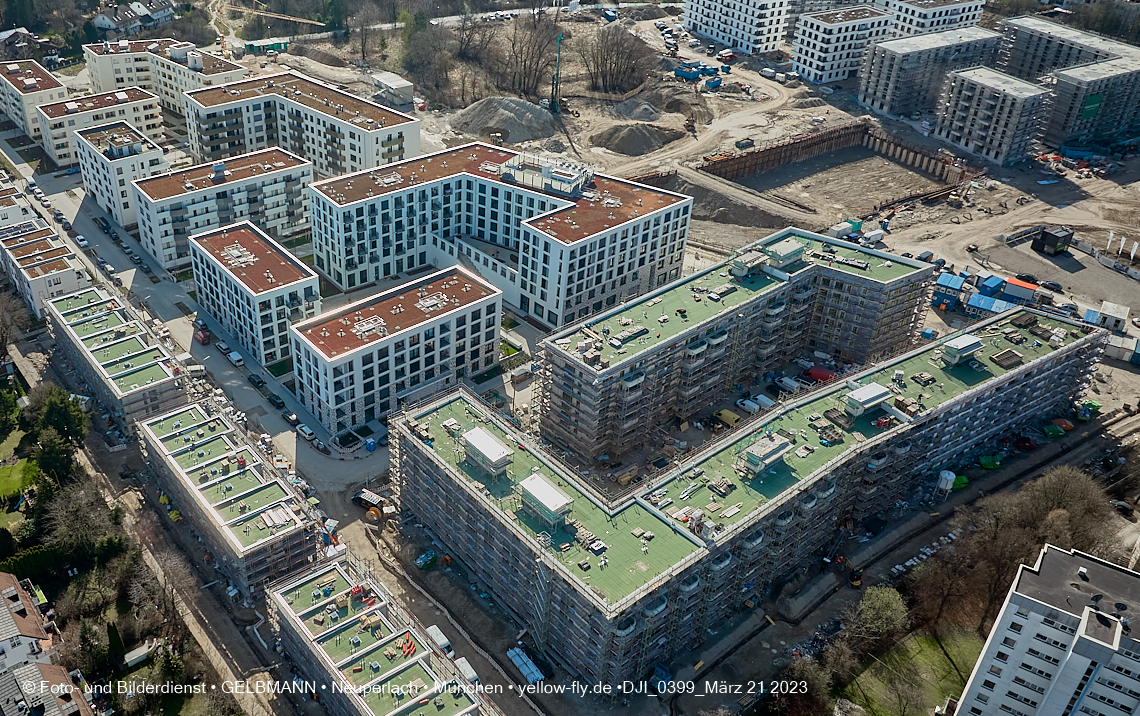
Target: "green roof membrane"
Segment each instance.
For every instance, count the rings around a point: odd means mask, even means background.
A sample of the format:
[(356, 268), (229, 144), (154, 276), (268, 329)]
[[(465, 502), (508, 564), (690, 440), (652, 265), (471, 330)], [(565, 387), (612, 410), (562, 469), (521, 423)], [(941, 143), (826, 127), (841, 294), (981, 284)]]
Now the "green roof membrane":
[[(365, 604), (358, 598), (352, 598), (349, 605), (350, 609), (348, 617), (343, 621), (337, 621), (341, 626), (320, 637), (316, 642), (334, 663), (340, 664), (355, 654), (360, 654), (387, 639), (392, 633), (392, 629), (382, 617), (375, 626), (362, 630), (359, 620), (349, 621), (355, 616), (368, 609), (370, 605)], [(360, 640), (359, 646), (351, 642), (354, 637)], [(368, 680), (376, 677), (374, 673)], [(356, 684), (363, 685), (367, 681)]]
[[(483, 484), (499, 507), (510, 515), (516, 524), (534, 537), (543, 532), (550, 533), (552, 545), (551, 556), (563, 563), (580, 580), (611, 603), (618, 601), (654, 579), (699, 547), (685, 535), (675, 532), (659, 518), (640, 504), (631, 503), (612, 516), (592, 502), (576, 485), (557, 476), (555, 471), (533, 453), (518, 448), (518, 442), (494, 423), (476, 421), (474, 411), (468, 413), (469, 404), (464, 397), (456, 398), (415, 418), (428, 426), (434, 438), (432, 448), (438, 457), (470, 481)], [(525, 511), (513, 489), (514, 485), (535, 471), (541, 472), (574, 500), (568, 520), (576, 520), (608, 546), (604, 554), (608, 562), (607, 566), (598, 565), (600, 556), (579, 545), (565, 527), (551, 529)], [(506, 478), (489, 479), (474, 465), (465, 460), (457, 442), (440, 424), (452, 418), (460, 423), (463, 433), (478, 425), (490, 432), (514, 450), (513, 461)], [(655, 537), (644, 544), (631, 533), (636, 529), (652, 532)], [(587, 572), (577, 564), (587, 558), (592, 566)]]
[(221, 456), (233, 452), (233, 447), (221, 434), (202, 442), (184, 444), (192, 446), (174, 457), (174, 459), (183, 470), (189, 471), (200, 465), (211, 462)]
[[(340, 665), (342, 674), (355, 686), (360, 687), (403, 665), (424, 655), (425, 651), (423, 644), (412, 638), (411, 643), (415, 649), (405, 647), (410, 634), (405, 631), (393, 639), (384, 643), (377, 643), (369, 647), (362, 646), (346, 656), (352, 656), (348, 661)], [(344, 641), (348, 641), (347, 636)]]
[[(283, 486), (276, 481), (267, 483), (251, 492), (240, 494), (226, 502), (214, 506), (223, 521), (232, 520), (278, 502), (285, 498), (288, 494)], [(244, 502), (245, 508), (241, 507)]]
[(155, 363), (142, 368), (125, 373), (121, 373), (111, 378), (121, 392), (125, 393), (144, 388), (148, 385), (166, 379), (170, 375), (162, 365)]
[[(690, 506), (708, 511), (708, 506), (715, 503), (723, 505), (712, 513), (714, 521), (729, 526), (741, 521), (754, 509), (810, 475), (825, 464), (866, 439), (871, 439), (898, 422), (876, 425), (888, 413), (876, 406), (857, 418), (849, 429), (823, 418), (828, 409), (845, 410), (845, 399), (852, 389), (842, 383), (810, 396), (808, 402), (783, 414), (741, 423), (736, 430), (741, 433), (738, 440), (721, 444), (721, 449), (698, 462), (695, 467), (703, 469), (710, 482), (722, 477), (730, 480), (735, 487), (727, 496), (715, 495), (690, 472), (663, 485), (669, 490), (662, 498), (674, 501), (662, 509), (667, 513), (679, 506)], [(872, 372), (858, 376), (858, 383), (863, 386), (874, 383), (891, 389), (887, 403), (893, 406), (896, 399), (912, 398), (925, 410), (932, 409), (989, 380), (1002, 376), (1018, 366), (1001, 367), (990, 356), (1012, 349), (1022, 356), (1021, 365), (1057, 350), (1046, 339), (1011, 325), (1009, 321), (1024, 311), (993, 323), (974, 326), (962, 332), (982, 339), (982, 349), (970, 359), (954, 367), (945, 365), (941, 359), (942, 347), (952, 336), (928, 346), (922, 352), (883, 365)], [(795, 443), (782, 457), (753, 477), (741, 476), (735, 469), (750, 444), (765, 440), (769, 429), (782, 437), (794, 436)], [(843, 436), (843, 442), (828, 446), (821, 444), (821, 435), (812, 424), (829, 426)], [(1063, 328), (1072, 333), (1072, 324), (1037, 316), (1037, 324), (1048, 330)], [(928, 373), (933, 381), (924, 386), (911, 377), (918, 373)], [(700, 486), (683, 502), (679, 496), (695, 480)], [(891, 382), (895, 372), (902, 370), (902, 384)], [(1009, 341), (1007, 336), (1023, 342)], [(732, 516), (725, 516), (734, 507)]]
[[(239, 468), (229, 475), (222, 476), (200, 490), (204, 498), (212, 505), (217, 505), (236, 495), (240, 495), (262, 484), (263, 480), (256, 470)], [(190, 477), (195, 477), (192, 472)]]
[[(200, 422), (194, 423), (183, 421), (180, 427), (171, 429), (165, 436), (161, 438), (161, 442), (167, 452), (173, 453), (191, 446), (220, 436), (219, 428), (225, 428), (221, 422), (202, 423)], [(212, 458), (206, 458), (198, 462), (205, 462)], [(222, 429), (221, 434), (229, 431)], [(171, 426), (178, 421), (171, 421)]]
[[(376, 681), (359, 692), (369, 709), (377, 716), (381, 716), (402, 710), (410, 705), (418, 705), (420, 700), (428, 697), (428, 703), (418, 708), (426, 714), (430, 713), (436, 716), (458, 713), (458, 711), (438, 711), (426, 693), (435, 687), (435, 677), (417, 660), (407, 668)], [(412, 696), (406, 687), (418, 679), (427, 687), (420, 690), (419, 695)], [(395, 686), (400, 686), (404, 693), (402, 697), (395, 693)]]
[[(460, 688), (455, 689), (448, 689), (443, 693), (431, 696), (427, 704), (422, 704), (423, 697), (404, 699), (404, 705), (392, 716), (418, 716), (422, 713), (426, 716), (455, 716), (463, 713), (474, 705), (473, 699)], [(435, 706), (436, 698), (442, 699), (442, 706)]]
[(101, 297), (100, 293), (94, 289), (89, 289), (84, 291), (51, 301), (60, 313), (66, 315), (67, 312), (90, 305), (92, 301), (99, 301)]
[[(278, 510), (276, 504), (271, 510), (266, 510), (235, 520), (227, 525), (230, 531), (245, 549), (264, 539), (271, 537), (283, 530), (292, 529), (297, 523), (296, 517), (289, 508), (282, 507)], [(265, 518), (270, 517), (271, 523), (276, 526), (272, 529), (266, 526)], [(284, 509), (284, 516), (280, 511)]]
[[(350, 582), (340, 569), (333, 565), (327, 570), (320, 573), (300, 584), (279, 592), (295, 614), (299, 614), (313, 606), (329, 600), (333, 596), (350, 588)], [(314, 598), (313, 592), (322, 592)], [(323, 593), (328, 588), (328, 594)]]
[(161, 350), (157, 348), (152, 348), (140, 353), (122, 356), (115, 360), (101, 364), (108, 375), (115, 376), (163, 360), (164, 356)]
[(113, 362), (124, 356), (145, 351), (149, 346), (137, 334), (122, 340), (115, 341), (113, 334), (106, 333), (85, 338), (83, 342), (86, 347), (101, 365)]
[[(71, 319), (68, 324), (78, 337), (82, 339), (126, 325), (126, 321), (116, 312), (105, 312), (100, 315), (84, 317), (74, 316), (65, 317), (65, 320)], [(132, 323), (126, 328), (121, 336), (113, 333), (107, 333), (108, 340), (114, 340), (121, 337), (141, 332), (141, 328)]]

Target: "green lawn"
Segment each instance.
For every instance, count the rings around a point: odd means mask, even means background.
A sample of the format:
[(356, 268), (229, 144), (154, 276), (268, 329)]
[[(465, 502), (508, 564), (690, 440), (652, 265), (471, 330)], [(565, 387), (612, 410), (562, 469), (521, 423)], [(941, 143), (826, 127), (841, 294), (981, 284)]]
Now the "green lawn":
[(518, 353), (518, 349), (513, 346), (509, 343), (507, 341), (503, 340), (500, 345), (501, 355), (504, 357), (508, 357)]
[(25, 434), (24, 432), (18, 429), (13, 429), (4, 439), (0, 444), (0, 461), (7, 460), (14, 452)]
[(501, 326), (502, 330), (512, 330), (515, 328), (519, 327), (520, 323), (512, 318), (508, 316), (504, 316)]
[(269, 373), (278, 378), (282, 377), (293, 370), (293, 362), (291, 357), (284, 360), (269, 365), (267, 369)]
[(7, 497), (18, 493), (31, 484), (31, 478), (35, 473), (35, 469), (29, 469), (28, 460), (24, 458), (14, 465), (0, 467), (0, 497)]
[(22, 149), (16, 149), (17, 153), (25, 163), (35, 171), (37, 169), (40, 160), (30, 151)]
[(974, 633), (961, 632), (939, 637), (913, 633), (877, 660), (872, 659), (864, 664), (864, 670), (850, 683), (840, 691), (840, 695), (865, 708), (869, 716), (899, 716), (891, 701), (889, 683), (896, 676), (907, 678), (921, 684), (924, 694), (924, 702), (919, 712), (928, 713), (933, 707), (942, 705), (947, 697), (961, 694), (985, 641)]
[(193, 277), (193, 269), (185, 269), (174, 274), (176, 282), (181, 282), (191, 280)]

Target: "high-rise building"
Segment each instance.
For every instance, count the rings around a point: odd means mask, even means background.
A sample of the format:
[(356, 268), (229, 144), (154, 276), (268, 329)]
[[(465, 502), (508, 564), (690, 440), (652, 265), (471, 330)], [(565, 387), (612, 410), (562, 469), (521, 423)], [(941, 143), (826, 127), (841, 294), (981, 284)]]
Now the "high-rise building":
[(893, 36), (898, 37), (924, 34), (975, 25), (980, 19), (986, 0), (874, 0), (874, 5), (893, 14), (895, 18)]
[(862, 60), (866, 46), (888, 36), (891, 30), (892, 16), (885, 12), (868, 6), (858, 6), (799, 15), (795, 32), (793, 66), (804, 80), (819, 83), (846, 80), (857, 72)]
[(75, 161), (79, 164), (85, 190), (122, 228), (133, 228), (137, 225), (136, 200), (133, 182), (164, 173), (168, 170), (163, 151), (154, 141), (127, 122), (120, 121), (96, 126), (74, 133)]
[(1046, 544), (1033, 566), (1021, 565), (956, 709), (965, 716), (1039, 716), (1066, 714), (1101, 716), (1135, 713), (1140, 704), (1140, 641), (1131, 632), (1132, 615), (1140, 598), (1140, 573), (1075, 550), (1067, 550)]
[(788, 0), (769, 0), (765, 2), (752, 2), (748, 0), (728, 0), (722, 3), (715, 0), (689, 0), (685, 3), (683, 24), (693, 35), (706, 37), (749, 55), (756, 55), (777, 50), (783, 39), (787, 22)]
[(949, 72), (939, 108), (935, 133), (944, 140), (997, 164), (1005, 166), (1030, 158), (1037, 148), (1049, 94), (1048, 89), (986, 67), (977, 67)]
[(258, 364), (266, 367), (291, 357), (289, 326), (320, 314), (320, 296), (319, 277), (313, 270), (250, 221), (241, 222), (191, 236), (189, 241), (198, 305), (216, 320)]
[(849, 525), (857, 527), (921, 487), (934, 487), (941, 469), (969, 464), (1011, 434), (1071, 408), (1104, 348), (1107, 333), (1025, 309), (1016, 309), (793, 398), (774, 409), (747, 418), (719, 438), (683, 455), (613, 499), (587, 475), (570, 468), (466, 389), (439, 396), (390, 419), (393, 481), (400, 506), (428, 529), (465, 573), (488, 589), (542, 651), (577, 678), (611, 684), (643, 676), (654, 664), (696, 647), (708, 630), (763, 598), (770, 586), (798, 570)]
[(143, 443), (148, 464), (171, 503), (171, 507), (192, 524), (206, 544), (212, 563), (228, 577), (233, 587), (246, 597), (260, 593), (269, 583), (308, 568), (319, 555), (315, 509), (297, 488), (280, 477), (276, 467), (264, 463), (259, 450), (248, 443), (227, 417), (206, 404), (192, 404), (139, 423), (138, 431)]
[(1001, 34), (975, 25), (921, 35), (914, 35), (868, 45), (860, 71), (859, 102), (875, 111), (892, 116), (906, 117), (916, 114), (933, 113), (937, 107), (947, 73), (953, 70), (979, 66), (993, 66)]
[(600, 174), (578, 163), (473, 143), (386, 167), (313, 183), (310, 187), (315, 268), (344, 290), (379, 282), (424, 265), (446, 266), (456, 264), (475, 272), (502, 291), (504, 300), (541, 325), (555, 327), (597, 312), (679, 277), (687, 238), (691, 197)]
[(934, 279), (931, 265), (789, 227), (742, 249), (728, 260), (547, 337), (541, 344), (536, 401), (545, 438), (587, 459), (606, 454), (615, 459), (645, 442), (662, 422), (700, 418), (711, 404), (737, 390), (752, 375), (775, 371), (801, 355), (815, 353), (843, 363), (858, 363), (907, 350), (920, 333)]
[(248, 219), (268, 233), (285, 238), (308, 228), (308, 197), (303, 188), (313, 177), (312, 163), (275, 146), (225, 160), (169, 172), (131, 183), (138, 219), (141, 246), (167, 270), (190, 265), (189, 235)]
[(185, 92), (183, 96), (191, 152), (202, 162), (213, 162), (273, 146), (278, 146), (308, 159), (319, 176), (338, 176), (418, 156), (420, 152), (420, 120), (295, 72), (289, 71)]

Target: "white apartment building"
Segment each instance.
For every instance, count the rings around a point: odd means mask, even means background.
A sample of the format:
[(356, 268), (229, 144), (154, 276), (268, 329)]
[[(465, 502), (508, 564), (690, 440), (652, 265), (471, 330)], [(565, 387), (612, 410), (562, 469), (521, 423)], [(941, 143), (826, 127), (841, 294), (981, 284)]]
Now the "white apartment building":
[(368, 298), (328, 312), (292, 327), (296, 384), (301, 402), (333, 435), (383, 417), (396, 408), (399, 400), (412, 400), (490, 368), (498, 362), (502, 291), (459, 266), (431, 273)]
[(133, 182), (167, 172), (168, 166), (165, 161), (163, 151), (155, 142), (128, 122), (118, 121), (75, 132), (76, 158), (81, 169), (83, 182), (88, 195), (96, 201), (100, 207), (109, 212), (116, 223), (125, 228), (133, 228), (137, 223)]
[(33, 59), (4, 63), (4, 70), (0, 77), (0, 109), (27, 135), (39, 143), (41, 130), (36, 109), (39, 105), (66, 99), (68, 91), (50, 72)]
[(138, 32), (171, 22), (176, 18), (172, 0), (148, 0), (144, 2), (125, 2), (121, 4), (111, 4), (108, 10), (95, 16), (92, 21), (97, 29), (132, 35)]
[(689, 0), (685, 4), (683, 23), (690, 33), (708, 38), (747, 54), (754, 55), (777, 50), (785, 32), (789, 0)]
[(183, 96), (192, 153), (202, 162), (215, 161), (271, 146), (279, 146), (308, 159), (319, 176), (334, 176), (375, 167), (417, 156), (420, 152), (420, 121), (416, 119), (295, 72), (285, 72), (188, 92)]
[(189, 243), (199, 306), (213, 317), (263, 367), (288, 358), (291, 354), (289, 325), (320, 315), (319, 277), (314, 271), (247, 219), (242, 222), (191, 236)]
[(1047, 544), (1032, 567), (1021, 565), (958, 704), (957, 713), (964, 716), (1115, 716), (1134, 713), (1140, 706), (1140, 641), (1130, 628), (1140, 596), (1140, 574), (1088, 554), (1066, 550)]
[(66, 295), (90, 286), (91, 282), (87, 269), (76, 256), (70, 244), (61, 239), (42, 219), (35, 219), (11, 224), (0, 229), (0, 253), (3, 271), (10, 281), (15, 291), (38, 318), (44, 318), (45, 303), (58, 296)]
[(157, 96), (148, 91), (134, 87), (111, 92), (84, 96), (38, 106), (37, 113), (42, 132), (40, 144), (58, 166), (69, 166), (79, 163), (74, 143), (74, 132), (116, 121), (127, 122), (147, 137), (156, 142), (163, 139), (164, 133), (161, 111)]
[(891, 30), (892, 16), (884, 11), (866, 6), (855, 6), (837, 10), (800, 15), (795, 32), (793, 66), (804, 80), (819, 83), (845, 80), (858, 72), (866, 46), (887, 38)]
[(980, 19), (986, 0), (874, 0), (874, 6), (895, 15), (893, 37), (917, 35), (975, 25)]
[(425, 265), (446, 266), (458, 263), (502, 290), (504, 301), (551, 328), (597, 312), (680, 276), (692, 198), (618, 178), (599, 174), (584, 165), (473, 143), (386, 167), (313, 183), (309, 188), (315, 268), (343, 290), (377, 282)]
[(106, 42), (84, 45), (84, 53), (93, 91), (97, 93), (110, 92), (132, 86), (148, 90), (158, 95), (162, 108), (180, 115), (184, 112), (182, 93), (206, 87), (228, 83), (247, 77), (249, 72), (246, 68), (216, 55), (197, 49), (193, 43), (166, 38), (154, 40)]
[(288, 236), (308, 228), (308, 197), (302, 189), (313, 177), (312, 163), (276, 146), (247, 154), (139, 180), (132, 184), (142, 246), (167, 270), (190, 264), (189, 235), (248, 219), (273, 236)]
[(1025, 159), (1032, 154), (1043, 129), (1047, 100), (1050, 94), (1048, 88), (984, 67), (953, 71), (948, 75), (935, 130), (937, 136), (976, 155), (1003, 166)]

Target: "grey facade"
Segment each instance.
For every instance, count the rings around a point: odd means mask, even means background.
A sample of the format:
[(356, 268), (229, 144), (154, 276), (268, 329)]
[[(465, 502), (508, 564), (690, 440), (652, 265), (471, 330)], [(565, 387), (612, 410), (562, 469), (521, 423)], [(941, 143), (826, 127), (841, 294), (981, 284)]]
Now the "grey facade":
[(951, 72), (947, 79), (937, 117), (936, 134), (955, 145), (997, 164), (1007, 166), (1030, 157), (1036, 149), (1046, 111), (1049, 93), (1046, 89), (988, 68), (979, 67)]

